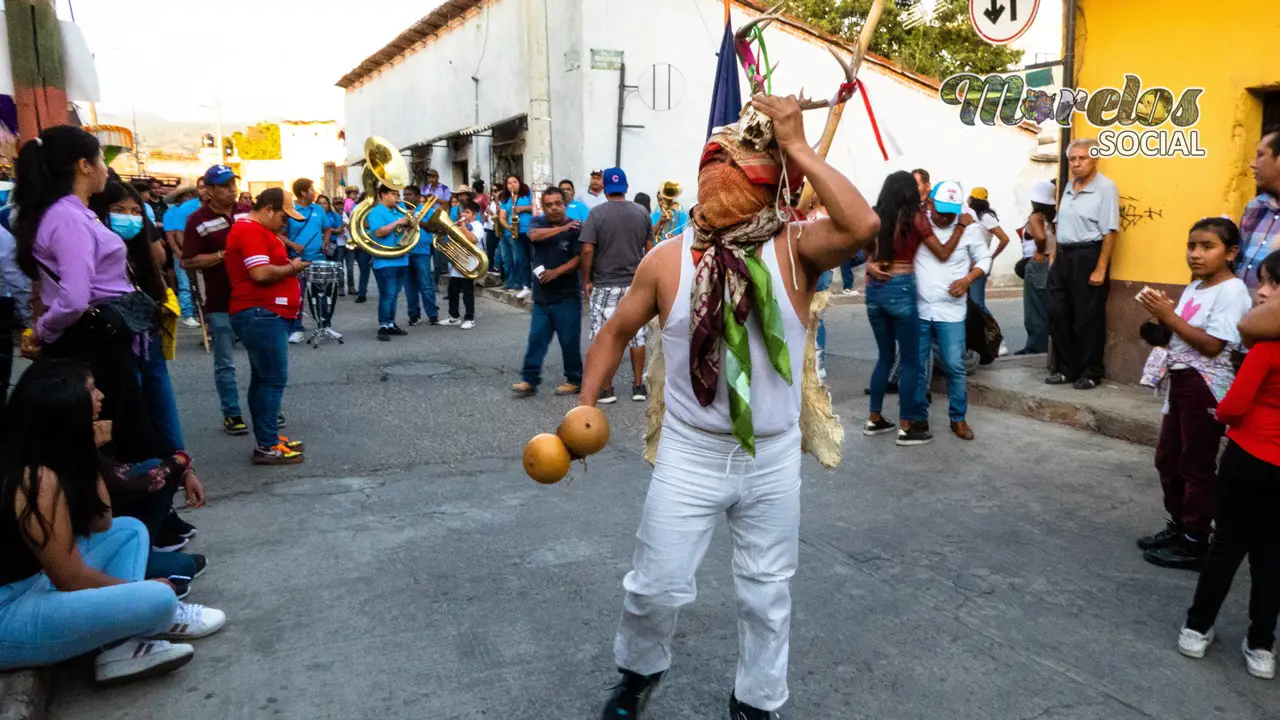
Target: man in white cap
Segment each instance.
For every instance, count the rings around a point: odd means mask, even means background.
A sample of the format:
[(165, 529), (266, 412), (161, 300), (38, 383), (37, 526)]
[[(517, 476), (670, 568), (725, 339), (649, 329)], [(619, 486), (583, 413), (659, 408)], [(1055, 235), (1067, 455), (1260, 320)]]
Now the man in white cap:
[(915, 256), (918, 313), (920, 318), (920, 348), (923, 379), (919, 386), (921, 394), (927, 390), (932, 371), (933, 348), (936, 344), (947, 380), (950, 429), (960, 439), (973, 440), (974, 434), (967, 422), (967, 395), (965, 366), (967, 298), (970, 284), (991, 271), (991, 252), (976, 227), (972, 216), (963, 214), (964, 190), (957, 181), (941, 181), (934, 186), (930, 195), (929, 216), (932, 227), (943, 247), (941, 256), (926, 247)]

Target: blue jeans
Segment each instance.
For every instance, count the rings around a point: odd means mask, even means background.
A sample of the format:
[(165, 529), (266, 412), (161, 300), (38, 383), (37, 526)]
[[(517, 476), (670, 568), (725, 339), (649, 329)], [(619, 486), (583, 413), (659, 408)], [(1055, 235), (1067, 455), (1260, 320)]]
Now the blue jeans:
[(409, 265), (407, 275), (407, 288), (406, 292), (409, 318), (413, 320), (421, 317), (424, 304), (427, 317), (431, 319), (438, 319), (437, 288), (431, 265), (433, 253), (409, 254)]
[[(920, 350), (917, 356), (922, 369), (918, 375), (923, 388), (927, 388), (932, 375), (933, 355), (933, 344), (937, 345), (939, 358), (946, 376), (949, 401), (949, 419), (953, 422), (965, 421), (967, 412), (967, 392), (964, 359), (966, 348), (966, 325), (965, 321), (953, 322), (941, 322), (919, 319)], [(904, 383), (908, 376), (905, 366), (902, 373)]]
[(985, 274), (971, 282), (968, 292), (969, 298), (973, 300), (977, 305), (987, 311), (985, 300), (985, 296), (988, 277)]
[(107, 531), (78, 539), (77, 544), (85, 565), (106, 575), (128, 581), (124, 584), (93, 589), (67, 592), (58, 591), (44, 572), (23, 580), (0, 587), (0, 670), (50, 665), (90, 652), (115, 641), (162, 631), (171, 624), (178, 603), (174, 592), (163, 584), (143, 581), (150, 548), (149, 536), (142, 523), (131, 518), (116, 517)]
[(508, 240), (510, 250), (506, 288), (511, 289), (519, 289), (532, 286), (530, 259), (531, 244), (526, 234), (522, 233), (514, 240)]
[(559, 338), (566, 380), (575, 385), (581, 384), (583, 367), (580, 344), (582, 316), (582, 301), (578, 296), (549, 303), (534, 302), (526, 352), (523, 364), (522, 379), (536, 387), (540, 384), (543, 362), (551, 342), (553, 334)]
[(167, 456), (185, 448), (180, 418), (171, 380), (168, 372), (160, 332), (152, 332), (149, 338), (148, 357), (138, 359), (139, 379), (144, 400), (158, 440), (161, 444), (159, 454)]
[(356, 287), (356, 293), (358, 297), (366, 297), (368, 288), (371, 266), (371, 256), (365, 252), (360, 250), (352, 250), (354, 257), (359, 270), (358, 275), (358, 284)]
[(884, 397), (897, 353), (901, 363), (901, 380), (898, 393), (900, 419), (911, 421), (923, 421), (927, 419), (927, 410), (925, 406), (925, 387), (920, 384), (920, 321), (918, 316), (916, 282), (913, 274), (895, 275), (886, 282), (881, 283), (868, 277), (866, 285), (866, 304), (868, 317), (877, 343), (878, 359), (870, 383), (870, 411), (878, 414), (882, 412)]
[(276, 446), (279, 442), (278, 419), (288, 375), (288, 337), (293, 322), (265, 308), (252, 307), (229, 316), (232, 326), (248, 353), (251, 371), (251, 378), (248, 394), (249, 409), (254, 433), (258, 446), (264, 449)]
[(840, 267), (843, 289), (848, 290), (853, 288), (854, 284), (854, 264), (852, 258), (843, 263)]
[(178, 285), (177, 294), (182, 318), (191, 318), (196, 316), (196, 312), (192, 295), (190, 278), (186, 270), (182, 268), (180, 260), (175, 262), (175, 273)]
[[(825, 322), (820, 316), (818, 327), (816, 331), (815, 341), (817, 358), (817, 366), (820, 370), (825, 368), (825, 357), (826, 335)], [(834, 273), (832, 270), (826, 270), (819, 278), (816, 290), (819, 292), (827, 291), (833, 283)]]
[(377, 316), (379, 327), (390, 327), (394, 324), (399, 294), (406, 283), (408, 268), (403, 266), (378, 268), (374, 270), (374, 274), (379, 294)]
[(224, 312), (208, 313), (205, 319), (211, 334), (213, 358), (214, 380), (224, 418), (242, 416), (239, 399), (236, 371), (234, 360), (234, 347), (236, 336), (228, 313)]

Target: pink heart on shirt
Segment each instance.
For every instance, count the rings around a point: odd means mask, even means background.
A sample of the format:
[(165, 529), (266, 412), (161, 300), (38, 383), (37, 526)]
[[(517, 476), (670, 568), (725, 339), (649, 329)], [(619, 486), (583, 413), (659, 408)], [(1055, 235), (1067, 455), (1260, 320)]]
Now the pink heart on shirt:
[(1193, 318), (1204, 305), (1197, 303), (1195, 299), (1190, 298), (1179, 314), (1184, 321), (1190, 322)]

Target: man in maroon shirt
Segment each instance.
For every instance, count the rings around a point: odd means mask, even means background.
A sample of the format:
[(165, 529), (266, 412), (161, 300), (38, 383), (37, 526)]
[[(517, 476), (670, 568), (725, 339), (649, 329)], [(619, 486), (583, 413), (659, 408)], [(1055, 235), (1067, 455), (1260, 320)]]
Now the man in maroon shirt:
[(209, 168), (203, 179), (209, 194), (208, 202), (190, 215), (183, 233), (183, 265), (186, 269), (202, 271), (204, 279), (206, 323), (213, 339), (214, 381), (220, 399), (224, 431), (232, 435), (244, 435), (249, 432), (240, 408), (233, 353), (235, 339), (228, 313), (230, 287), (223, 259), (228, 232), (236, 221), (249, 215), (253, 211), (249, 205), (237, 202), (238, 192), (237, 177), (231, 169), (221, 164)]

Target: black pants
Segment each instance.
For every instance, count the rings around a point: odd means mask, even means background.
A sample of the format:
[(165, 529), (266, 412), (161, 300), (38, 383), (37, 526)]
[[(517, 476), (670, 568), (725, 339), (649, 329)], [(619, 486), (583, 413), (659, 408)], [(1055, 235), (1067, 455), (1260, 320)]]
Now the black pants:
[(14, 336), (18, 326), (18, 322), (15, 313), (15, 302), (13, 298), (5, 297), (0, 297), (0, 409), (6, 404), (10, 381), (14, 349)]
[(464, 320), (474, 320), (474, 281), (466, 278), (450, 277), (448, 289), (448, 306), (450, 318), (457, 319), (459, 315), (459, 297), (461, 297), (465, 312)]
[(1231, 441), (1222, 458), (1218, 481), (1216, 526), (1208, 556), (1201, 571), (1192, 606), (1188, 613), (1186, 627), (1203, 633), (1213, 626), (1240, 563), (1248, 556), (1251, 571), (1250, 624), (1247, 641), (1250, 648), (1271, 650), (1274, 642), (1274, 632), (1280, 608), (1280, 468), (1254, 457)]
[(1050, 269), (1047, 284), (1050, 330), (1057, 370), (1069, 380), (1084, 378), (1100, 381), (1104, 374), (1103, 359), (1106, 337), (1105, 309), (1108, 295), (1109, 275), (1098, 288), (1089, 284), (1089, 277), (1096, 268), (1101, 252), (1101, 243), (1090, 243), (1082, 246), (1058, 246), (1058, 254)]

